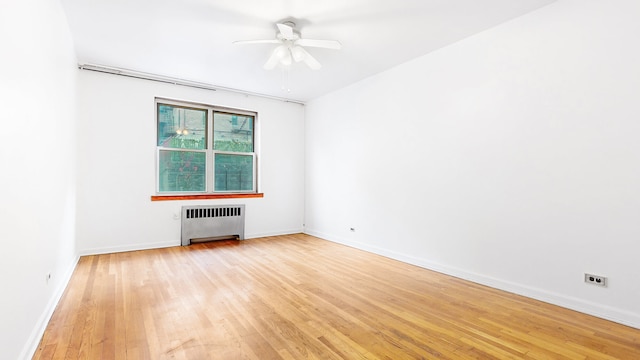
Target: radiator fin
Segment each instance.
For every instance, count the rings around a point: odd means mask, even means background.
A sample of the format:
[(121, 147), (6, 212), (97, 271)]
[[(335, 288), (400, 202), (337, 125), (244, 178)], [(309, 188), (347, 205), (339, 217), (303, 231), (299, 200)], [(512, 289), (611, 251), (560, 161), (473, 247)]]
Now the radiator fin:
[(242, 216), (242, 207), (236, 206), (231, 207), (213, 208), (196, 208), (198, 209), (191, 208), (187, 209), (186, 214), (187, 219), (204, 218), (223, 217), (238, 216)]

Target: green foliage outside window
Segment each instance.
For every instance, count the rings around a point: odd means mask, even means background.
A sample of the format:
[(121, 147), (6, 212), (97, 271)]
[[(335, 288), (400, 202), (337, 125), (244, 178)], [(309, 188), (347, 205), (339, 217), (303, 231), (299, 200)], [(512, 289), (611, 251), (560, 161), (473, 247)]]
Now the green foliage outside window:
[(216, 154), (215, 157), (215, 191), (249, 191), (253, 189), (253, 156), (242, 155)]
[(245, 153), (254, 151), (253, 130), (254, 117), (250, 116), (246, 116), (226, 113), (214, 112), (214, 150), (222, 151), (239, 152)]
[(202, 152), (178, 151), (163, 150), (159, 152), (159, 192), (206, 192), (206, 187), (205, 177), (206, 175), (206, 153)]

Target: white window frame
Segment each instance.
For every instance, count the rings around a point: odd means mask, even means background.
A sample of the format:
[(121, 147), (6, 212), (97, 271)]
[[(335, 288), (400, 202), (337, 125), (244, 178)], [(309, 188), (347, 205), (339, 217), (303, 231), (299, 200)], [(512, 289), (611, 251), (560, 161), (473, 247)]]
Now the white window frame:
[[(160, 196), (165, 195), (197, 195), (220, 194), (258, 194), (258, 156), (257, 152), (258, 146), (258, 135), (257, 131), (258, 113), (256, 112), (232, 108), (161, 98), (156, 98), (154, 102), (155, 135), (156, 158), (155, 175), (155, 194)], [(206, 139), (206, 148), (202, 150), (192, 149), (173, 148), (158, 146), (158, 139), (159, 113), (158, 108), (159, 104), (203, 110), (207, 110)], [(170, 151), (201, 152), (206, 154), (205, 191), (160, 191), (160, 151)], [(253, 127), (252, 131), (253, 139), (253, 152), (237, 152), (213, 150), (214, 126), (214, 113), (216, 112), (241, 115), (253, 117)], [(252, 190), (237, 190), (215, 191), (215, 154), (223, 154), (247, 156), (252, 156), (253, 166)]]

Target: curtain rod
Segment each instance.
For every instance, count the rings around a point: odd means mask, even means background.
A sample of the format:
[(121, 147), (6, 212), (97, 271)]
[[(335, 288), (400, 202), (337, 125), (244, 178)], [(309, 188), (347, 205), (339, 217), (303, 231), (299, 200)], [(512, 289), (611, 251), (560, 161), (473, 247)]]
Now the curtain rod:
[(295, 100), (258, 93), (251, 92), (230, 88), (194, 81), (155, 74), (120, 68), (102, 65), (90, 64), (78, 64), (78, 68), (82, 70), (92, 71), (141, 79), (189, 87), (214, 91), (223, 91), (264, 98), (303, 105), (305, 105), (304, 101)]

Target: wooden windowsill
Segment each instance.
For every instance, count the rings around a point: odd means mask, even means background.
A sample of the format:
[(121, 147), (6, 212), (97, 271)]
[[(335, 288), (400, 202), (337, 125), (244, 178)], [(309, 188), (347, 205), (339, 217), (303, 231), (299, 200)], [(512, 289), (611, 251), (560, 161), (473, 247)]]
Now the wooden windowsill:
[(151, 195), (151, 201), (157, 201), (180, 200), (197, 200), (220, 199), (245, 198), (263, 198), (265, 194), (261, 193), (230, 193), (226, 194), (209, 194), (187, 195)]

